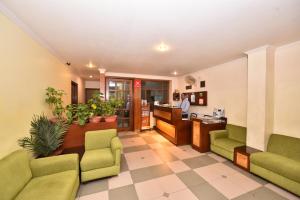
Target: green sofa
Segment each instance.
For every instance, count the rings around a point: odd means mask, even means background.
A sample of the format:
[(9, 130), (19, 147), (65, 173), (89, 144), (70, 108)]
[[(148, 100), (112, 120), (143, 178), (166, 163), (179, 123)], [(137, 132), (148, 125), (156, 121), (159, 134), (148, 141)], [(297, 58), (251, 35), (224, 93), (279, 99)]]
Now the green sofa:
[(228, 124), (226, 126), (226, 130), (221, 130), (211, 131), (209, 132), (210, 136), (210, 150), (220, 155), (233, 161), (234, 157), (234, 148), (237, 147), (246, 145), (246, 128), (244, 127)]
[(266, 152), (260, 152), (251, 154), (250, 159), (250, 171), (268, 180), (273, 183), (282, 187), (291, 192), (296, 194), (300, 196), (300, 139), (276, 134), (272, 134), (269, 139)]
[(26, 151), (22, 150), (18, 150), (0, 160), (0, 199), (3, 200), (46, 200), (74, 200), (79, 186), (79, 163), (77, 154), (72, 154), (36, 159), (31, 159)]
[(85, 152), (80, 163), (81, 171), (81, 181), (84, 182), (109, 176), (118, 175), (120, 172), (121, 153), (122, 145), (118, 137), (117, 138), (117, 133), (116, 129), (105, 129), (107, 130), (91, 131), (86, 132), (85, 137)]

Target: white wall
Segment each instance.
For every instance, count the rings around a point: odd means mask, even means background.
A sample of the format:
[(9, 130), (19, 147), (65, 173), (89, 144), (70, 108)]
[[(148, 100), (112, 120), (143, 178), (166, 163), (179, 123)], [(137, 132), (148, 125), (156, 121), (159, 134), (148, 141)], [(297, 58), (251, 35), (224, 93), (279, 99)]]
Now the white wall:
[[(185, 90), (186, 85), (184, 79), (185, 75), (178, 78), (178, 83), (180, 92), (205, 91), (209, 92), (208, 93), (208, 106), (203, 107), (201, 106), (191, 106), (190, 112), (194, 112), (204, 114), (212, 114), (214, 108), (217, 107), (225, 108), (226, 117), (228, 118), (228, 123), (234, 124), (242, 126), (246, 126), (247, 104), (247, 58), (246, 57), (238, 59), (209, 68), (198, 71), (190, 74), (198, 80), (195, 88), (194, 85), (192, 90)], [(206, 80), (206, 88), (200, 88), (199, 85), (200, 80)]]
[(275, 80), (274, 89), (275, 87), (274, 96), (274, 131), (275, 133), (287, 135), (300, 138), (300, 73), (300, 41), (287, 45), (282, 46), (276, 49), (275, 54)]
[(92, 88), (99, 89), (100, 87), (100, 81), (85, 81), (85, 88)]

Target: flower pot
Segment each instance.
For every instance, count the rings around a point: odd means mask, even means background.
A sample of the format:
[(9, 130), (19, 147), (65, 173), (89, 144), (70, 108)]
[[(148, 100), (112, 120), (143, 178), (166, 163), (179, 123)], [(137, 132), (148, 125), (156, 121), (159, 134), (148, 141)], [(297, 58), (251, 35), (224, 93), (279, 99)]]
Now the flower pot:
[(117, 118), (117, 115), (112, 115), (114, 116), (106, 116), (105, 118), (105, 122), (115, 122)]
[(101, 119), (101, 116), (92, 116), (94, 117), (90, 117), (89, 120), (90, 123), (99, 123)]

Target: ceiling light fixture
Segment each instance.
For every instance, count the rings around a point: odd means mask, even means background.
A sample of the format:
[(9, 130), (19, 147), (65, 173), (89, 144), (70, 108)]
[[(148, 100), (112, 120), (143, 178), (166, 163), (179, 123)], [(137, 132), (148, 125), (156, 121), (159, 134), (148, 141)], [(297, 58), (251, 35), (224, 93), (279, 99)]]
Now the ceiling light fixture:
[(90, 74), (89, 78), (93, 78), (92, 74), (91, 76)]
[(85, 65), (89, 68), (94, 68), (95, 66), (92, 62), (89, 62), (89, 64)]
[(165, 52), (170, 50), (170, 47), (163, 42), (161, 42), (156, 48), (156, 50), (161, 52)]
[(174, 71), (173, 74), (176, 75), (178, 74), (177, 71)]

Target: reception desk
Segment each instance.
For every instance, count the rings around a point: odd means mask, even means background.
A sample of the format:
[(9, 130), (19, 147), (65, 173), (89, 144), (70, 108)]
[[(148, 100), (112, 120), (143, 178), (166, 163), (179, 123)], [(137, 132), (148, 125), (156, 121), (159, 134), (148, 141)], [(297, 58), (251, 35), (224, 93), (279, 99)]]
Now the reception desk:
[(167, 107), (159, 106), (155, 106), (154, 109), (154, 116), (156, 119), (156, 130), (168, 140), (176, 145), (181, 145), (190, 144), (191, 142), (191, 121), (189, 120), (183, 120), (182, 117), (182, 113), (181, 108)]

